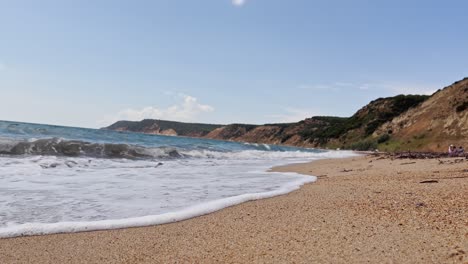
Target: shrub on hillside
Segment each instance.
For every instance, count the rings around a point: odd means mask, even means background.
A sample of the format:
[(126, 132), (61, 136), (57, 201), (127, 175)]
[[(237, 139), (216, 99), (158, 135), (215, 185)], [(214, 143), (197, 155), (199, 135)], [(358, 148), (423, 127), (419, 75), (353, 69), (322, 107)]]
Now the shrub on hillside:
[(362, 140), (360, 141), (359, 141), (350, 145), (349, 148), (354, 150), (361, 151), (375, 150), (377, 147), (377, 142), (376, 142), (372, 140)]
[(377, 139), (377, 143), (380, 144), (386, 142), (390, 139), (390, 135), (389, 134), (385, 134), (381, 136)]
[(467, 109), (468, 107), (468, 101), (466, 101), (460, 105), (459, 104), (456, 108), (456, 112), (461, 112)]

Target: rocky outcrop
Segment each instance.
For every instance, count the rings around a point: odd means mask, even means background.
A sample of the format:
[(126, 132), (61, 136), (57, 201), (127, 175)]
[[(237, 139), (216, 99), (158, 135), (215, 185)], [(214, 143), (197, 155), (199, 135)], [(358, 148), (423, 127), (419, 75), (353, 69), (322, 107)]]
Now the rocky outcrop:
[(205, 136), (207, 138), (215, 139), (228, 140), (238, 140), (244, 136), (250, 130), (256, 127), (252, 125), (232, 124), (233, 125), (229, 125), (218, 128), (212, 131)]

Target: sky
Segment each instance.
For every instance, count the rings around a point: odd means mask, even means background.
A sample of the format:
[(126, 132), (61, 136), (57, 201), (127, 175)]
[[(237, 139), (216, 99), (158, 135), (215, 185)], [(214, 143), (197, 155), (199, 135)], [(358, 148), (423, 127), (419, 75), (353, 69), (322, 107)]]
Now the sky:
[(371, 100), (399, 94), (429, 94), (468, 76), (468, 38), (467, 1), (395, 0), (391, 1), (335, 0), (58, 0), (0, 0), (0, 120), (6, 120), (96, 128), (106, 126), (118, 120), (140, 120), (146, 118), (222, 124), (235, 123), (249, 123), (256, 124), (298, 121), (308, 117), (320, 115), (350, 116)]

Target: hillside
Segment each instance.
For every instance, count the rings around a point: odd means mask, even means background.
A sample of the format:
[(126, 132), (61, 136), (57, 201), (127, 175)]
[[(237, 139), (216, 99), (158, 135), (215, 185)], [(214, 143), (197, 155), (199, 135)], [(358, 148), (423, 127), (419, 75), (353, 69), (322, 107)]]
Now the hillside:
[(144, 120), (140, 122), (120, 121), (106, 128), (107, 129), (155, 134), (174, 135), (186, 136), (257, 143), (278, 144), (307, 147), (354, 149), (359, 150), (378, 149), (391, 151), (406, 150), (422, 150), (445, 151), (448, 145), (452, 144), (468, 146), (468, 79), (464, 79), (435, 93), (431, 96), (415, 95), (400, 95), (392, 97), (376, 99), (360, 109), (352, 117), (332, 117), (322, 116), (312, 117), (296, 123), (280, 124), (251, 125), (245, 124), (215, 125), (176, 122), (159, 120)]
[(221, 125), (212, 125), (166, 121), (162, 120), (144, 120), (139, 122), (127, 121), (120, 121), (106, 128), (119, 131), (128, 131), (152, 134), (173, 135), (209, 138), (213, 139), (239, 141), (256, 143), (279, 144), (307, 147), (322, 147), (364, 149), (375, 148), (376, 145), (363, 140), (373, 133), (378, 126), (390, 120), (401, 113), (425, 100), (427, 96), (400, 96), (378, 99), (371, 102), (349, 118), (319, 116), (306, 119), (297, 123), (256, 125), (241, 124)]
[(235, 124), (218, 128), (206, 135), (208, 138), (240, 141), (261, 143), (280, 144), (309, 147), (321, 147), (363, 149), (375, 148), (378, 145), (370, 143), (364, 140), (371, 136), (378, 127), (409, 109), (416, 106), (428, 98), (427, 96), (411, 95), (400, 95), (394, 97), (384, 98), (380, 98), (371, 102), (349, 118), (319, 116), (306, 119), (297, 123), (287, 124), (274, 124), (258, 126), (244, 125)]
[(278, 144), (307, 147), (319, 147), (323, 145), (320, 139), (315, 140), (314, 138), (307, 139), (303, 136), (305, 131), (315, 132), (324, 130), (337, 123), (341, 122), (342, 118), (326, 117), (313, 117), (297, 123), (285, 124), (269, 124), (257, 126), (250, 125), (234, 124), (218, 128), (206, 135), (207, 138), (215, 139), (230, 140), (248, 142), (274, 144)]
[(430, 98), (420, 105), (411, 109), (379, 127), (372, 136), (377, 137), (388, 135), (389, 141), (379, 146), (383, 150), (395, 150), (418, 149), (437, 151), (446, 151), (450, 144), (461, 145), (467, 148), (468, 144), (468, 77), (432, 94)]
[(146, 119), (141, 121), (119, 121), (103, 129), (106, 129), (120, 131), (126, 131), (142, 133), (153, 134), (168, 135), (177, 136), (200, 137), (204, 136), (213, 130), (217, 128), (221, 127), (221, 125), (204, 124), (196, 123), (187, 123), (171, 121), (159, 120)]

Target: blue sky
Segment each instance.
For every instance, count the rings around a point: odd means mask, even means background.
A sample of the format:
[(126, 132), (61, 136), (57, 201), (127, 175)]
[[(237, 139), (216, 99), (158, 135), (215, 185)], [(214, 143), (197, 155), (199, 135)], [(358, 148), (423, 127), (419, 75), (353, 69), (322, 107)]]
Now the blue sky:
[(214, 123), (261, 123), (297, 121), (315, 115), (349, 116), (372, 99), (400, 94), (430, 93), (468, 75), (468, 22), (466, 14), (468, 1), (395, 1), (237, 0), (162, 0), (158, 1), (78, 0), (0, 1), (0, 119), (88, 127), (101, 127), (120, 119), (158, 118), (172, 120)]

